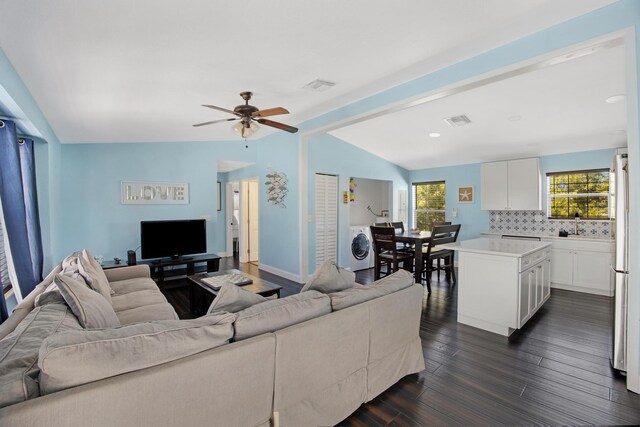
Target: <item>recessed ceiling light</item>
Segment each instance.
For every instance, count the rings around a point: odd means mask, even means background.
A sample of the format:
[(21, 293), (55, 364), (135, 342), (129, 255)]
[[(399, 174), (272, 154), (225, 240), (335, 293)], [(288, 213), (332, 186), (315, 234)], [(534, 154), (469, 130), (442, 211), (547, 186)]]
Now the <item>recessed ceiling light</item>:
[(522, 117), (521, 115), (515, 115), (508, 117), (508, 120), (514, 122), (519, 121), (523, 118)]
[(430, 136), (428, 137), (437, 138), (441, 136), (441, 134), (437, 132), (436, 132), (432, 132), (428, 134)]
[(605, 102), (611, 104), (620, 102), (626, 99), (626, 95), (622, 94), (618, 94), (610, 97), (605, 100)]

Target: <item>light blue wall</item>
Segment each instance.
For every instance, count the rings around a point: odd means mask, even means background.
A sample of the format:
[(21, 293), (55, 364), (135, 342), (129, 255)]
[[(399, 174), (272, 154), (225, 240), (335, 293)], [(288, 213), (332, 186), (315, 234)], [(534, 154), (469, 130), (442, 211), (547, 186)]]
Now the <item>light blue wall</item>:
[[(249, 175), (264, 178), (267, 163), (292, 175), (294, 184), (297, 180), (297, 164), (291, 162), (291, 155), (279, 155), (280, 152), (296, 151), (290, 140), (283, 142), (275, 137), (249, 143), (248, 149), (243, 141), (118, 144), (88, 144), (66, 145), (62, 147), (62, 191), (59, 197), (65, 213), (59, 221), (61, 240), (56, 256), (60, 258), (75, 250), (85, 247), (106, 258), (125, 257), (127, 249), (139, 247), (139, 221), (144, 220), (183, 219), (207, 216), (212, 218), (207, 225), (207, 250), (212, 253), (225, 251), (224, 216), (216, 211), (217, 160), (232, 160), (254, 162), (261, 159), (261, 165), (250, 168)], [(297, 271), (298, 247), (295, 234), (291, 238), (291, 228), (297, 229), (296, 194), (298, 188), (294, 188), (290, 198), (294, 208), (280, 210), (267, 206), (261, 190), (261, 261), (268, 265), (288, 271)], [(140, 181), (187, 182), (190, 187), (190, 203), (183, 205), (121, 205), (120, 200), (120, 183), (124, 181)]]
[[(298, 160), (299, 152), (298, 135), (279, 132), (263, 138), (255, 142), (260, 149), (253, 165), (228, 173), (228, 181), (238, 181), (258, 177), (259, 195), (259, 252), (260, 264), (288, 273), (299, 274), (300, 270), (299, 212), (300, 200)], [(265, 186), (266, 174), (272, 171), (283, 172), (288, 178), (288, 190), (283, 207), (271, 205), (267, 200)]]
[[(489, 212), (480, 210), (480, 164), (465, 165), (417, 170), (410, 171), (409, 178), (411, 183), (434, 181), (440, 181), (444, 180), (446, 184), (446, 220), (458, 224), (462, 225), (460, 233), (459, 240), (463, 240), (478, 237), (479, 233), (488, 230), (488, 226)], [(475, 203), (471, 204), (459, 204), (457, 201), (457, 188), (460, 186), (473, 186), (475, 190)], [(455, 208), (458, 213), (458, 218), (453, 218), (453, 212)], [(410, 202), (410, 209), (414, 208)]]
[[(446, 220), (461, 224), (460, 240), (478, 237), (481, 232), (489, 231), (489, 211), (481, 210), (480, 164), (468, 164), (464, 165), (410, 171), (409, 176), (410, 183), (445, 180), (446, 184)], [(553, 172), (605, 168), (609, 168), (611, 164), (616, 149), (604, 149), (600, 150), (545, 156), (540, 157), (540, 167), (543, 180), (543, 210), (546, 198), (546, 182), (544, 178), (546, 173)], [(475, 203), (471, 204), (457, 203), (457, 187), (473, 185), (475, 189)], [(458, 210), (458, 218), (453, 218), (452, 213), (453, 209)]]
[[(320, 173), (337, 175), (339, 196), (338, 211), (338, 265), (348, 267), (350, 263), (351, 252), (350, 248), (351, 240), (349, 233), (349, 204), (342, 204), (342, 192), (349, 189), (349, 178), (353, 177), (391, 181), (393, 197), (390, 206), (390, 214), (396, 211), (397, 197), (397, 190), (408, 189), (408, 171), (379, 157), (358, 148), (328, 134), (324, 134), (310, 138), (308, 150), (308, 202), (309, 214), (310, 218), (315, 218), (315, 174)], [(315, 221), (311, 221), (308, 226), (309, 246), (309, 270), (311, 274), (316, 268), (315, 256)]]

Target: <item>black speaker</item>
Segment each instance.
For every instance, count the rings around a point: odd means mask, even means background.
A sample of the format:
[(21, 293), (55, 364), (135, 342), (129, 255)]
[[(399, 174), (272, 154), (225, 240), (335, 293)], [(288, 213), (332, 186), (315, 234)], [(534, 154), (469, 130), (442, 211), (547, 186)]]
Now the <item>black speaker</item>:
[(128, 265), (136, 265), (136, 252), (133, 250), (128, 250), (127, 253), (127, 261)]

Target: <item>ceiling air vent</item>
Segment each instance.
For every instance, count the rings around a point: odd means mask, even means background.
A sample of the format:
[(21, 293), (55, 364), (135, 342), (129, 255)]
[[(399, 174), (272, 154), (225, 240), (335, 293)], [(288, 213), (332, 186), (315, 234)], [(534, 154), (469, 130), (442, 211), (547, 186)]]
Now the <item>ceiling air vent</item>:
[(317, 79), (302, 87), (305, 89), (320, 92), (326, 91), (336, 85), (336, 83), (334, 82), (318, 79)]
[(468, 116), (463, 114), (461, 115), (455, 116), (448, 118), (444, 119), (444, 121), (453, 127), (458, 127), (466, 125), (472, 123)]

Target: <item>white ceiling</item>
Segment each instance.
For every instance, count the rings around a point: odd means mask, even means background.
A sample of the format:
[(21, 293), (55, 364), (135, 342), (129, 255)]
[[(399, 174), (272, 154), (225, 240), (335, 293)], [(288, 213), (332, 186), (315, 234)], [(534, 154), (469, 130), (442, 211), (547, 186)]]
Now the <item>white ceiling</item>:
[[(0, 46), (15, 67), (62, 143), (226, 140), (239, 138), (226, 123), (193, 129), (192, 124), (227, 117), (222, 113), (199, 106), (208, 103), (231, 108), (241, 102), (238, 92), (251, 89), (255, 94), (252, 104), (262, 108), (284, 106), (293, 114), (274, 118), (294, 125), (382, 90), (608, 4), (614, 0), (407, 0), (396, 2), (386, 0), (314, 1), (276, 0), (217, 1), (205, 0), (109, 0), (3, 1), (0, 17)], [(333, 89), (319, 93), (301, 89), (317, 77), (338, 83)], [(264, 125), (256, 137), (270, 133)], [(471, 119), (483, 119), (477, 113)]]
[[(408, 169), (416, 169), (560, 153), (626, 146), (626, 110), (626, 101), (611, 104), (604, 101), (610, 96), (626, 93), (625, 64), (625, 47), (621, 46), (601, 50), (589, 55), (506, 79), (454, 95), (364, 121), (329, 132), (337, 137)], [(465, 113), (472, 121), (470, 125), (454, 128), (447, 124), (443, 119)], [(433, 132), (441, 133), (440, 137), (432, 138), (427, 135)]]

